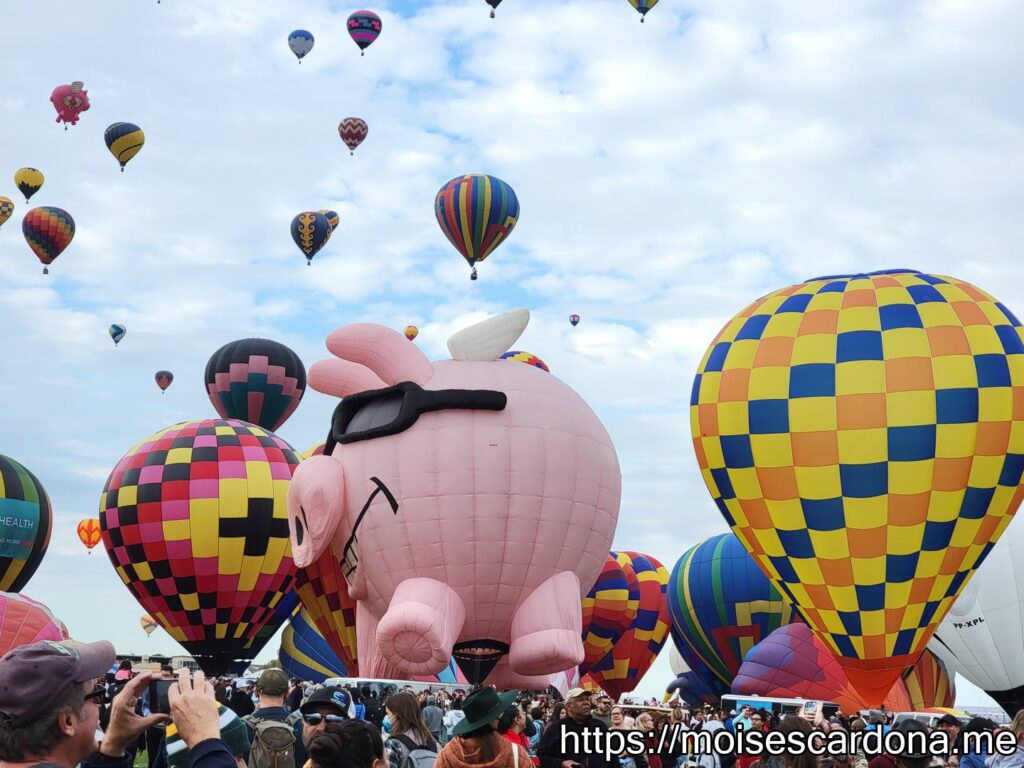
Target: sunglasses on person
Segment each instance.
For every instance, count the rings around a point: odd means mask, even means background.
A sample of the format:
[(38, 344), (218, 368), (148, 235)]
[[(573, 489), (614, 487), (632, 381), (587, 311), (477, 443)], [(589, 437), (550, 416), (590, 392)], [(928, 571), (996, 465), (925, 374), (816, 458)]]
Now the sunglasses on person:
[(310, 713), (302, 716), (303, 721), (307, 724), (315, 726), (320, 724), (324, 719), (328, 723), (342, 723), (347, 719), (344, 715), (332, 714)]
[(403, 382), (387, 388), (360, 393), (343, 398), (333, 413), (331, 431), (326, 441), (324, 455), (331, 455), (336, 444), (345, 444), (400, 433), (412, 427), (423, 413), (450, 409), (502, 411), (507, 405), (506, 393), (488, 390), (426, 390), (413, 382)]
[(91, 692), (85, 694), (84, 699), (86, 701), (94, 700), (98, 701), (102, 701), (106, 693), (106, 688), (104, 684), (98, 681)]

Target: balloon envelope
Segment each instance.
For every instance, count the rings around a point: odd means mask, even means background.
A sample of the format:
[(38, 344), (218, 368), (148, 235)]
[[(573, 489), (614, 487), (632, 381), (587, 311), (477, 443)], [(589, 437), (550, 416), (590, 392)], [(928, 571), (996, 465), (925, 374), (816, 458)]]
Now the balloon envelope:
[(314, 46), (314, 36), (309, 32), (305, 30), (295, 30), (289, 35), (288, 42), (289, 47), (293, 54), (300, 60), (311, 51)]
[(13, 201), (9, 198), (5, 196), (0, 196), (0, 227), (11, 217), (15, 208)]
[(903, 678), (912, 704), (913, 711), (920, 711), (939, 707), (948, 708), (953, 706), (956, 698), (955, 680), (955, 672), (949, 670), (944, 662), (930, 650), (926, 649), (916, 664), (904, 674)]
[(1024, 410), (1013, 405), (1014, 394), (1024, 383), (1024, 345), (1019, 321), (1003, 304), (963, 281), (906, 270), (819, 278), (763, 296), (734, 317), (713, 341), (701, 362), (691, 394), (691, 431), (702, 476), (726, 521), (785, 597), (795, 603), (820, 640), (841, 660), (850, 680), (872, 705), (880, 702), (896, 680), (918, 658), (951, 604), (985, 558), (1020, 504), (1024, 449)]
[(115, 344), (116, 347), (126, 334), (126, 326), (119, 324), (111, 324), (108, 329), (108, 333)]
[(347, 27), (351, 37), (361, 50), (365, 51), (379, 36), (382, 30), (382, 21), (376, 13), (366, 10), (360, 10), (352, 13), (348, 18)]
[(269, 339), (249, 338), (233, 341), (219, 348), (210, 358), (205, 369), (206, 389), (211, 402), (221, 417), (239, 419), (273, 431), (283, 425), (299, 405), (306, 390), (306, 373), (304, 365), (295, 352), (281, 343)]
[(77, 526), (76, 531), (79, 538), (85, 547), (89, 550), (93, 549), (101, 541), (101, 533), (99, 520), (95, 518), (87, 518), (80, 521)]
[(106, 129), (104, 137), (107, 148), (119, 163), (122, 170), (130, 160), (138, 154), (145, 142), (145, 135), (141, 128), (134, 124), (125, 122), (119, 122), (111, 125)]
[(328, 210), (319, 210), (318, 213), (323, 214), (327, 219), (332, 232), (337, 228), (340, 222), (340, 217), (338, 213), (332, 210)]
[(548, 372), (551, 372), (546, 363), (538, 357), (528, 352), (516, 350), (511, 350), (501, 355), (499, 359), (513, 360), (519, 362), (524, 363)]
[(259, 427), (234, 420), (207, 419), (176, 424), (143, 440), (120, 459), (105, 483), (99, 506), (104, 545), (116, 572), (143, 608), (211, 674), (222, 674), (233, 660), (254, 658), (252, 642), (274, 614), (277, 604), (292, 587), (296, 572), (290, 552), (285, 504), (289, 481), (300, 459), (286, 442)]
[(306, 211), (297, 215), (293, 220), (291, 226), (291, 234), (296, 245), (306, 257), (308, 263), (313, 257), (329, 240), (333, 230), (327, 216), (323, 213), (310, 211)]
[(348, 117), (339, 122), (338, 131), (341, 138), (352, 153), (362, 142), (368, 134), (368, 126), (365, 120), (357, 117)]
[(412, 341), (417, 337), (419, 332), (417, 327), (412, 325), (407, 325), (404, 330), (404, 334), (408, 340)]
[(468, 174), (451, 180), (440, 189), (435, 199), (435, 214), (440, 227), (449, 241), (471, 266), (486, 259), (512, 232), (520, 216), (520, 204), (511, 186), (496, 177), (483, 174)]
[(140, 627), (146, 632), (147, 636), (151, 635), (160, 626), (152, 617), (147, 614), (140, 618)]
[(674, 632), (726, 686), (730, 685), (748, 652), (777, 628), (801, 619), (795, 607), (787, 602), (758, 567), (735, 535), (727, 533), (712, 537), (684, 553), (674, 567), (669, 581), (668, 604)]
[(582, 632), (585, 657), (579, 668), (579, 673), (584, 676), (607, 655), (634, 623), (640, 604), (640, 584), (630, 562), (620, 562), (614, 554), (610, 553), (595, 583), (582, 603)]
[(289, 677), (313, 683), (322, 683), (329, 677), (349, 677), (348, 672), (346, 668), (317, 629), (314, 622), (303, 608), (291, 618), (283, 633), (278, 657), (282, 667)]
[(68, 632), (63, 623), (55, 617), (46, 606), (22, 595), (0, 591), (0, 656), (20, 646), (46, 640), (57, 642), (68, 638)]
[(170, 386), (173, 381), (174, 377), (170, 371), (163, 370), (158, 372), (153, 376), (156, 382), (161, 391), (165, 391)]
[(37, 569), (48, 547), (53, 522), (50, 501), (45, 490), (36, 476), (15, 460), (0, 454), (0, 519), (3, 523), (0, 527), (0, 590), (7, 592), (20, 592)]
[(641, 14), (641, 18), (645, 17), (647, 12), (653, 8), (657, 4), (658, 0), (629, 0), (630, 4)]
[(16, 185), (25, 197), (27, 202), (43, 185), (45, 178), (42, 172), (37, 169), (30, 167), (24, 167), (15, 172), (14, 179)]
[(52, 207), (40, 207), (29, 210), (23, 220), (23, 234), (28, 244), (42, 264), (49, 265), (61, 254), (70, 243), (74, 236), (76, 228), (73, 218), (63, 209)]

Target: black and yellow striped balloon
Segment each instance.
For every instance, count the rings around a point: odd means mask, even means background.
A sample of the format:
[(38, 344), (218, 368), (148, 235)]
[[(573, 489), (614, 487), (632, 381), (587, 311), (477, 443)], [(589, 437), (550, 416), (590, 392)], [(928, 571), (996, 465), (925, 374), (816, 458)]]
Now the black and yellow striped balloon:
[(123, 173), (126, 164), (140, 151), (145, 141), (144, 131), (135, 124), (123, 122), (111, 124), (105, 131), (105, 142), (108, 149), (119, 162)]

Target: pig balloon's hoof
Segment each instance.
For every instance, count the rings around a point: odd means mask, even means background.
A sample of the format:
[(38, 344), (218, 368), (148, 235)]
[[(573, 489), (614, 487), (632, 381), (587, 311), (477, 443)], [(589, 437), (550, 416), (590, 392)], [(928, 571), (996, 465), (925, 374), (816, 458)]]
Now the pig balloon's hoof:
[(438, 611), (422, 603), (408, 602), (392, 606), (378, 624), (377, 639), (378, 651), (389, 662), (406, 670), (412, 675), (434, 675), (446, 668), (452, 642), (446, 641), (445, 620)]
[(512, 643), (509, 658), (509, 665), (514, 673), (526, 676), (542, 675), (552, 670), (567, 669), (580, 665), (584, 658), (584, 650), (579, 633), (566, 629), (546, 629), (515, 638)]

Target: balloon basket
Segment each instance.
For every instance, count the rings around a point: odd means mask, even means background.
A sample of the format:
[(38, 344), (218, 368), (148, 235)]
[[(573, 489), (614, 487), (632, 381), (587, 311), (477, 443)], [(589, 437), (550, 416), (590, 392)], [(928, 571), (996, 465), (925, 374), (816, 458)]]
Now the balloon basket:
[(49, 273), (48, 268), (46, 267), (44, 267), (43, 272), (44, 275), (48, 275)]
[(478, 275), (475, 266), (472, 270), (470, 278), (473, 281), (478, 280)]
[(121, 166), (121, 170), (120, 168), (121, 173), (124, 173), (125, 169), (124, 166)]
[(361, 51), (361, 56), (365, 56), (365, 51)]
[(494, 10), (491, 10), (490, 14), (490, 18), (494, 19), (496, 15)]

